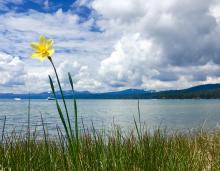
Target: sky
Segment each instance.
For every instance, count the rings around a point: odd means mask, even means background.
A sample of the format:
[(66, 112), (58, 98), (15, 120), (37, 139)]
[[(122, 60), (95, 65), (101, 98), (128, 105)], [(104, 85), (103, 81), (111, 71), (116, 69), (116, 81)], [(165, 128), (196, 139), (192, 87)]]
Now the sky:
[(157, 90), (180, 89), (190, 87), (195, 85), (213, 83), (220, 83), (220, 0), (183, 0), (185, 1), (174, 0), (72, 0), (0, 0), (0, 93), (15, 93), (42, 92), (50, 90), (48, 75), (51, 75), (55, 79), (53, 71), (48, 59), (43, 62), (35, 59), (31, 59), (31, 52), (30, 43), (38, 41), (40, 35), (45, 35), (46, 37), (54, 40), (55, 53), (53, 59), (58, 71), (64, 89), (70, 89), (67, 73), (70, 72), (73, 77), (74, 84), (76, 90), (97, 92), (112, 91), (133, 88), (149, 90)]

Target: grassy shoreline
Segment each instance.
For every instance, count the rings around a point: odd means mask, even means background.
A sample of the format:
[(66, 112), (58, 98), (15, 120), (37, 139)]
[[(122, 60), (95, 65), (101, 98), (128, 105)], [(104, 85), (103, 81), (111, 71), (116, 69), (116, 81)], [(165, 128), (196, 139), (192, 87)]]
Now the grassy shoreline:
[[(168, 135), (164, 129), (155, 129), (153, 133), (150, 134), (146, 129), (140, 130), (135, 129), (128, 134), (123, 134), (120, 128), (115, 127), (110, 135), (105, 132), (98, 132), (94, 130), (92, 132), (85, 129), (83, 134), (79, 138), (77, 153), (73, 154), (67, 140), (57, 126), (58, 135), (60, 135), (55, 139), (49, 136), (45, 133), (41, 140), (37, 139), (36, 132), (28, 132), (24, 135), (20, 135), (15, 133), (11, 135), (4, 135), (3, 142), (0, 143), (0, 170), (57, 170), (121, 170), (148, 170), (152, 171), (157, 170), (215, 170), (220, 170), (220, 131), (207, 132), (203, 131), (195, 133), (182, 133), (178, 132)], [(141, 132), (141, 135), (137, 136), (138, 132)], [(77, 143), (75, 139), (72, 143)]]

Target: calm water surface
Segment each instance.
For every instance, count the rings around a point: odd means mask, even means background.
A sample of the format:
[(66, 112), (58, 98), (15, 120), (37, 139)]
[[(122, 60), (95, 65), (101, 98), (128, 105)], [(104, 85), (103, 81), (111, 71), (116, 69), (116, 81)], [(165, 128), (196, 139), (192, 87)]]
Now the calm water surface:
[[(148, 127), (152, 128), (160, 126), (161, 127), (165, 126), (169, 129), (176, 130), (187, 130), (187, 129), (203, 127), (207, 129), (219, 128), (220, 122), (220, 100), (140, 100), (141, 122), (145, 123)], [(97, 130), (103, 128), (107, 129), (111, 128), (113, 123), (119, 125), (125, 129), (134, 127), (134, 117), (138, 118), (138, 113), (137, 100), (78, 100), (78, 108), (81, 128), (82, 128), (81, 119), (83, 120), (85, 127), (91, 127), (92, 122)], [(17, 131), (24, 129), (27, 123), (28, 104), (28, 100), (15, 101), (11, 100), (0, 100), (0, 132), (2, 129), (4, 116), (7, 116), (6, 130), (11, 132), (14, 128)], [(32, 129), (42, 130), (40, 115), (43, 114), (44, 121), (47, 125), (50, 134), (55, 132), (57, 123), (60, 126), (60, 120), (55, 105), (55, 101), (39, 100), (31, 100), (31, 125)], [(68, 99), (68, 106), (71, 113), (73, 113), (73, 108), (72, 101)]]

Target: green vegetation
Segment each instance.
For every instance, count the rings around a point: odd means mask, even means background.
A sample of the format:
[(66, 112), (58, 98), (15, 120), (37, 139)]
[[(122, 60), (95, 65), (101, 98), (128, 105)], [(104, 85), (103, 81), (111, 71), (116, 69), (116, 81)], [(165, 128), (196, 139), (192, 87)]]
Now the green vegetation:
[(0, 145), (0, 170), (14, 170), (18, 171), (22, 170), (47, 170), (103, 170), (126, 170), (147, 170), (151, 171), (162, 170), (174, 170), (220, 170), (220, 132), (199, 132), (192, 134), (185, 134), (177, 133), (169, 135), (164, 131), (159, 129), (150, 134), (143, 129), (138, 136), (136, 130), (125, 135), (119, 128), (115, 127), (111, 133), (94, 131), (90, 132), (85, 129), (83, 134), (79, 137), (78, 150), (73, 152), (68, 141), (61, 132), (59, 128), (57, 128), (59, 136), (55, 137), (50, 137), (45, 133), (43, 139), (39, 139), (35, 131), (30, 134), (24, 135), (14, 133), (9, 136), (5, 133), (3, 136), (3, 140)]

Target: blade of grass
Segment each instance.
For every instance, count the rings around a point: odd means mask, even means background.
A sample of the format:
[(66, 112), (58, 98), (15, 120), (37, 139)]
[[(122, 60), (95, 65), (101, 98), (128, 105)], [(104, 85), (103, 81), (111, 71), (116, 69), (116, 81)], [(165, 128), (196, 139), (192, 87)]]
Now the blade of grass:
[[(73, 142), (73, 137), (71, 137), (69, 131), (65, 120), (61, 109), (56, 96), (55, 90), (52, 79), (51, 78), (49, 74), (49, 78), (51, 87), (56, 103), (57, 108), (60, 118), (65, 130), (67, 138), (69, 145), (70, 151), (73, 161), (74, 162), (75, 162), (76, 169), (78, 166), (76, 165), (78, 165), (77, 161), (76, 157), (77, 159), (77, 152), (75, 152), (75, 148)], [(70, 132), (72, 130), (71, 128)]]
[(138, 136), (139, 142), (141, 139), (141, 138), (139, 130), (136, 119), (135, 118), (134, 116), (134, 120), (136, 131)]
[(70, 137), (68, 128), (65, 121), (63, 114), (57, 99), (54, 87), (53, 82), (49, 74), (49, 78), (52, 91), (56, 102), (56, 105), (58, 112), (59, 115), (62, 123), (64, 127), (66, 134), (67, 137), (70, 142)]
[[(70, 85), (71, 85), (72, 92), (74, 104), (74, 112), (75, 128), (75, 134), (77, 143), (76, 146), (76, 160), (80, 162), (79, 159), (79, 137), (78, 122), (78, 116), (77, 105), (76, 101), (74, 88), (72, 78), (70, 74), (71, 73), (68, 73)], [(78, 170), (78, 163), (76, 163), (76, 166)]]
[(46, 154), (43, 154), (46, 156), (46, 160), (50, 160), (48, 162), (48, 166), (49, 170), (52, 170), (51, 166), (50, 168), (51, 164), (51, 155), (50, 154), (48, 142), (47, 135), (44, 122), (42, 114), (41, 115), (41, 120), (43, 129), (44, 137), (44, 141), (46, 149)]
[(48, 148), (49, 150), (48, 145), (47, 135), (44, 122), (42, 114), (41, 115), (41, 119), (43, 130), (44, 136), (44, 140), (46, 148), (47, 153), (49, 154), (49, 151)]
[(68, 111), (64, 95), (61, 85), (58, 75), (56, 68), (53, 62), (51, 57), (48, 57), (48, 58), (52, 65), (57, 79), (57, 81), (61, 95), (65, 110), (67, 118), (67, 120), (70, 132), (71, 138), (73, 138), (73, 133), (71, 125)]
[(67, 162), (67, 158), (65, 154), (65, 140), (63, 138), (62, 132), (59, 127), (58, 125), (56, 126), (57, 130), (59, 139), (60, 146), (62, 151), (62, 158), (64, 162), (64, 168), (66, 171), (69, 170), (68, 163)]
[(140, 102), (138, 98), (138, 114), (139, 124), (139, 128), (140, 136), (142, 136), (142, 132), (141, 121), (141, 117), (140, 106)]
[(3, 126), (2, 131), (1, 143), (3, 143), (4, 139), (5, 128), (6, 122), (6, 116), (4, 116)]
[(27, 143), (27, 160), (28, 160), (26, 164), (27, 164), (27, 169), (30, 170), (30, 157), (31, 159), (30, 154), (30, 111), (31, 107), (30, 100), (30, 95), (29, 93), (28, 106), (28, 118), (27, 133), (27, 137), (28, 135), (27, 140), (28, 138)]
[(78, 116), (77, 105), (76, 101), (74, 88), (72, 78), (70, 74), (71, 73), (68, 73), (70, 85), (71, 85), (72, 92), (74, 103), (74, 110), (75, 124), (75, 133), (77, 141), (77, 144), (79, 144), (79, 137), (78, 122)]

